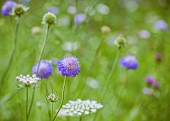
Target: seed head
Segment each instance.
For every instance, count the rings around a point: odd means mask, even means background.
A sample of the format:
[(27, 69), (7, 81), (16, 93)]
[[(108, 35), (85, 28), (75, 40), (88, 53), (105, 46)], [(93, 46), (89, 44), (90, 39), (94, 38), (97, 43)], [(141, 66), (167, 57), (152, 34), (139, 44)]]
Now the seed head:
[(126, 40), (123, 36), (124, 35), (120, 35), (116, 38), (115, 43), (115, 45), (120, 49), (125, 46)]
[(12, 10), (12, 15), (17, 17), (18, 18), (22, 16), (20, 15), (23, 15), (29, 8), (21, 4), (19, 4), (15, 6)]
[(55, 14), (49, 12), (47, 13), (43, 16), (42, 24), (43, 23), (44, 24), (48, 24), (50, 26), (56, 23), (56, 18)]
[(49, 94), (47, 97), (47, 98), (50, 102), (54, 102), (58, 101), (58, 97), (54, 94), (52, 93), (53, 94)]

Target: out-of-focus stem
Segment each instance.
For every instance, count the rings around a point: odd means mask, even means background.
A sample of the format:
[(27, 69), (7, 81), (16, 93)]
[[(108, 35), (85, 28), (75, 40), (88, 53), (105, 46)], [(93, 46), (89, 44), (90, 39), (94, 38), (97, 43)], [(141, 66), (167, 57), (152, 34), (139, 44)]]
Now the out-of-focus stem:
[[(47, 25), (47, 29), (46, 30), (43, 44), (42, 48), (38, 61), (38, 66), (36, 74), (38, 77), (39, 66), (40, 68), (40, 62), (42, 58), (45, 48), (45, 47), (47, 40), (48, 35), (50, 27), (50, 26)], [(31, 101), (28, 112), (28, 120), (29, 118), (32, 107), (34, 99), (35, 93), (35, 88), (34, 86), (33, 91)]]
[(15, 30), (15, 32), (13, 40), (13, 45), (14, 43), (13, 47), (9, 60), (6, 68), (4, 72), (1, 77), (0, 82), (0, 91), (1, 91), (4, 81), (5, 78), (12, 64), (16, 50), (17, 41), (17, 37), (19, 25), (19, 19), (17, 19), (16, 24), (14, 32)]

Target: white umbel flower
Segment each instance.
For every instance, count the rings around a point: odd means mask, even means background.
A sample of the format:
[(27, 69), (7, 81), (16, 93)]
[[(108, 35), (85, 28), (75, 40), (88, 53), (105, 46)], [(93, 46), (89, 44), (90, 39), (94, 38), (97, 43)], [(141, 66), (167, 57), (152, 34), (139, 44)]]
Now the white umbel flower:
[(22, 88), (25, 87), (33, 87), (37, 85), (39, 83), (40, 79), (41, 78), (37, 77), (34, 73), (31, 77), (28, 73), (26, 76), (22, 75), (17, 76), (16, 78), (18, 86)]
[(70, 101), (66, 104), (62, 106), (62, 108), (59, 113), (59, 116), (77, 116), (88, 115), (94, 113), (99, 109), (103, 107), (104, 106), (96, 101), (92, 100), (84, 100), (78, 99), (75, 101)]

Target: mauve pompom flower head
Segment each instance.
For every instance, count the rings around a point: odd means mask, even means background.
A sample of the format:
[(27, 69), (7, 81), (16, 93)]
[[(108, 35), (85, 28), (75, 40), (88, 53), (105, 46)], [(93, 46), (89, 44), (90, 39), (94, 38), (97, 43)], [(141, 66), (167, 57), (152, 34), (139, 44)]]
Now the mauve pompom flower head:
[(4, 16), (8, 16), (12, 10), (12, 8), (16, 6), (18, 4), (14, 2), (9, 0), (10, 1), (7, 1), (3, 4), (2, 9), (2, 15)]
[(126, 56), (120, 59), (120, 64), (125, 68), (134, 70), (137, 69), (138, 65), (138, 61), (137, 61), (135, 56), (129, 55)]
[(80, 72), (79, 63), (79, 62), (76, 57), (72, 56), (67, 56), (58, 61), (58, 68), (62, 75), (65, 76), (70, 77), (70, 76), (74, 77)]
[[(40, 63), (40, 65), (37, 63), (35, 63), (35, 64), (32, 68), (32, 73), (35, 74), (37, 73), (37, 71), (38, 68), (38, 73), (37, 75), (39, 76), (37, 77), (43, 78), (47, 78), (52, 75), (53, 70), (52, 67), (51, 63), (50, 63), (46, 61), (42, 60)], [(39, 70), (38, 67), (38, 65), (39, 65)]]
[(161, 86), (159, 84), (155, 79), (152, 84), (152, 85), (154, 89), (157, 89)]
[(152, 85), (155, 80), (152, 76), (147, 76), (145, 80), (148, 85)]
[(74, 22), (75, 24), (79, 24), (83, 22), (86, 18), (86, 15), (84, 14), (78, 14), (74, 16)]
[(166, 22), (163, 20), (159, 20), (154, 23), (154, 27), (159, 30), (168, 30), (168, 26)]

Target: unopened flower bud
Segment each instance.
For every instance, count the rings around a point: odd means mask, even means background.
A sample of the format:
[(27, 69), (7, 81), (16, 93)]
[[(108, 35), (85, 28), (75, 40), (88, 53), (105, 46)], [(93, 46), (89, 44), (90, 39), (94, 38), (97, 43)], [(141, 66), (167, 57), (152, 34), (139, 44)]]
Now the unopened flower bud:
[(41, 32), (42, 32), (40, 27), (36, 26), (34, 26), (31, 31), (32, 31), (32, 34), (37, 35), (41, 34)]
[(121, 48), (125, 46), (126, 40), (123, 36), (124, 35), (120, 35), (116, 38), (115, 43), (118, 47), (119, 48)]
[(17, 16), (15, 17), (19, 17), (25, 13), (29, 8), (21, 4), (19, 4), (15, 6), (12, 10), (12, 15)]
[(49, 26), (55, 24), (56, 22), (56, 18), (55, 14), (49, 12), (47, 13), (43, 16), (43, 20), (42, 23), (44, 24), (48, 24)]
[(111, 30), (109, 26), (103, 26), (102, 25), (101, 30), (103, 34), (110, 33)]

